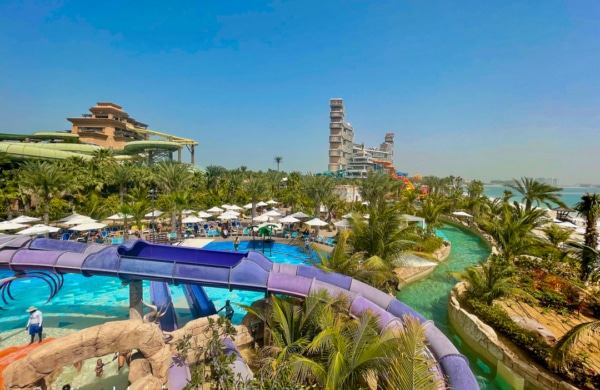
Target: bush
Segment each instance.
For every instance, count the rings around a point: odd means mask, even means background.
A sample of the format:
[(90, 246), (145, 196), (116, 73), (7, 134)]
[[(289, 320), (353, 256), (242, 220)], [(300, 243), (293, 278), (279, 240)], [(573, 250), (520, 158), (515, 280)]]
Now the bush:
[(418, 252), (429, 253), (433, 253), (443, 245), (443, 239), (436, 236), (429, 236), (415, 242), (413, 249)]
[(539, 362), (546, 365), (547, 359), (550, 355), (551, 349), (536, 333), (522, 328), (514, 322), (504, 310), (497, 306), (490, 306), (474, 299), (467, 299), (465, 303), (470, 311), (486, 323), (502, 334), (506, 336), (519, 347), (529, 352), (532, 357)]

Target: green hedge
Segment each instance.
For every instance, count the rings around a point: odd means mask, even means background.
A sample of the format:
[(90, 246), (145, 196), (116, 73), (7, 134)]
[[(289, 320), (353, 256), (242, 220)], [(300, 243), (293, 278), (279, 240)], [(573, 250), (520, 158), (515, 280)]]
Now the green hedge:
[(546, 366), (547, 360), (551, 352), (551, 348), (534, 332), (522, 328), (514, 322), (502, 308), (495, 306), (490, 306), (469, 297), (465, 302), (470, 312), (474, 314), (486, 323), (502, 334), (506, 336), (519, 347), (529, 352), (534, 359)]

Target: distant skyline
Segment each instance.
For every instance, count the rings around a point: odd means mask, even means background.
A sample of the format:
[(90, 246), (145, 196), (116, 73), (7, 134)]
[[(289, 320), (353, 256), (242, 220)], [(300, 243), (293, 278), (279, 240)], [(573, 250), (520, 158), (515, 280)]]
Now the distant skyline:
[(321, 172), (327, 169), (329, 98), (343, 97), (348, 118), (356, 130), (355, 141), (377, 146), (387, 131), (396, 133), (395, 161), (397, 169), (414, 174), (452, 175), (489, 180), (526, 176), (559, 178), (561, 184), (600, 182), (600, 2), (594, 1), (412, 1), (199, 1), (169, 2), (14, 1), (0, 1), (0, 132), (26, 133), (35, 131), (69, 129), (66, 116), (77, 116), (99, 101), (112, 101), (123, 106), (131, 115), (156, 129), (199, 140), (198, 165), (248, 166), (253, 169), (275, 169), (274, 155), (284, 157), (280, 169)]

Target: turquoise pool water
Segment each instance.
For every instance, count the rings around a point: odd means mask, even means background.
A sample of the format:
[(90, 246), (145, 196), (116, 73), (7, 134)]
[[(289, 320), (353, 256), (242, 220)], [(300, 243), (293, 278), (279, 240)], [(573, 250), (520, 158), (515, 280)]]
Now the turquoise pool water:
[[(0, 312), (0, 332), (24, 328), (28, 317), (25, 310), (32, 304), (43, 310), (45, 327), (62, 328), (77, 330), (111, 320), (126, 319), (128, 315), (128, 304), (129, 296), (128, 287), (116, 278), (97, 276), (89, 277), (73, 274), (66, 274), (63, 288), (52, 301), (46, 302), (49, 291), (46, 283), (35, 279), (26, 279), (15, 282), (11, 289), (16, 301), (9, 301), (9, 306), (0, 300), (0, 306), (5, 309)], [(233, 303), (249, 304), (263, 297), (264, 293), (214, 288), (206, 288), (207, 293), (219, 310), (228, 298)], [(264, 249), (265, 255), (275, 262), (285, 262), (297, 264), (308, 262), (311, 256), (298, 247), (276, 243)], [(180, 286), (170, 286), (176, 310), (183, 323), (191, 318), (188, 306)], [(233, 250), (233, 242), (214, 242), (207, 245), (205, 249), (226, 250)], [(245, 314), (241, 308), (235, 307), (234, 322), (239, 323)], [(145, 301), (149, 302), (149, 282), (144, 282)], [(244, 240), (238, 250), (248, 251), (250, 243)], [(0, 272), (0, 278), (10, 275), (10, 272)], [(261, 245), (254, 250), (261, 250), (263, 245)]]
[(479, 238), (456, 227), (446, 225), (437, 231), (438, 235), (452, 243), (452, 250), (448, 259), (439, 265), (429, 277), (408, 286), (398, 293), (397, 297), (412, 307), (427, 318), (433, 320), (438, 328), (447, 335), (462, 353), (469, 358), (471, 366), (482, 389), (501, 389), (505, 388), (501, 383), (496, 381), (493, 369), (482, 360), (470, 349), (464, 343), (451, 327), (449, 323), (447, 307), (449, 292), (457, 281), (451, 276), (449, 272), (458, 272), (481, 261), (488, 256), (489, 251), (485, 245)]

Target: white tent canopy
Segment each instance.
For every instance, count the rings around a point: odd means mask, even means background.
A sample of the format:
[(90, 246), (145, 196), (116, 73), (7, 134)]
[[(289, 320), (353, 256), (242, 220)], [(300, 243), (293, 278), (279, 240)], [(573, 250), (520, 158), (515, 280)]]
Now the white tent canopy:
[(454, 216), (470, 218), (474, 218), (473, 217), (472, 215), (467, 213), (463, 211), (456, 211), (452, 213)]
[(213, 216), (211, 214), (204, 211), (201, 211), (197, 213), (197, 216), (201, 218), (209, 218)]
[(253, 219), (256, 222), (268, 222), (268, 221), (273, 218), (267, 215), (263, 214), (259, 216), (258, 216)]
[(251, 209), (252, 207), (252, 203), (249, 203), (245, 205), (242, 207), (245, 209)]
[(224, 213), (217, 217), (217, 218), (221, 220), (230, 220), (237, 219), (238, 217), (234, 215), (226, 213)]
[(221, 207), (222, 209), (227, 210), (231, 208), (231, 205), (227, 204), (223, 204)]
[(280, 223), (295, 223), (300, 222), (300, 220), (290, 215), (284, 217), (279, 220)]
[(128, 214), (118, 213), (116, 213), (104, 219), (109, 220), (115, 221), (120, 220), (124, 220), (125, 218), (129, 219), (133, 218), (133, 216)]
[(348, 213), (342, 216), (343, 219), (348, 219), (352, 218), (352, 214), (350, 213)]
[(298, 212), (291, 214), (292, 217), (301, 219), (306, 218), (310, 218), (310, 216), (302, 212)]
[(192, 215), (191, 215), (182, 219), (182, 223), (200, 223), (205, 221), (199, 217)]
[(74, 226), (69, 230), (78, 231), (83, 231), (98, 230), (102, 229), (107, 226), (107, 225), (103, 223), (94, 222), (92, 223), (86, 223), (80, 224), (76, 226)]
[(75, 218), (83, 216), (75, 212), (74, 213), (68, 216), (63, 218), (58, 221), (60, 223), (64, 223), (69, 221)]
[(5, 222), (0, 222), (0, 231), (15, 230), (26, 228), (28, 227), (27, 225), (23, 224), (16, 223), (8, 221), (3, 221)]
[(19, 232), (16, 234), (23, 235), (38, 235), (57, 232), (60, 230), (59, 228), (46, 225), (42, 224), (37, 224), (35, 225)]
[(224, 213), (224, 214), (229, 215), (231, 215), (237, 217), (241, 214), (240, 213), (236, 211), (230, 210), (229, 210)]
[(20, 216), (8, 221), (11, 222), (21, 224), (27, 224), (40, 221), (42, 219), (35, 217), (24, 216)]
[(342, 219), (342, 220), (335, 222), (334, 225), (339, 228), (349, 228), (350, 226), (350, 224), (348, 220), (346, 219)]
[(267, 215), (271, 217), (280, 217), (282, 214), (275, 210), (270, 210), (263, 214), (266, 215)]
[(239, 211), (243, 210), (243, 208), (234, 204), (232, 205), (230, 205), (228, 209), (229, 210), (235, 211)]
[(92, 218), (87, 216), (80, 215), (70, 219), (67, 221), (63, 222), (63, 225), (71, 226), (72, 225), (78, 225), (97, 222), (96, 220)]
[(266, 203), (270, 205), (278, 204), (278, 202), (272, 199), (271, 199), (266, 202)]
[(255, 205), (258, 207), (264, 207), (269, 205), (266, 202), (262, 201), (259, 202)]
[(323, 221), (318, 218), (314, 218), (310, 220), (305, 222), (307, 225), (312, 226), (316, 226), (320, 227), (323, 226), (327, 226), (328, 224), (327, 222)]
[(154, 210), (150, 212), (146, 214), (145, 213), (145, 218), (160, 217), (163, 213), (162, 211), (158, 210)]
[(207, 210), (207, 212), (212, 213), (222, 213), (224, 210), (216, 206), (214, 207), (213, 207)]
[(182, 215), (188, 215), (192, 214), (196, 212), (195, 210), (187, 209), (186, 209), (182, 211)]

